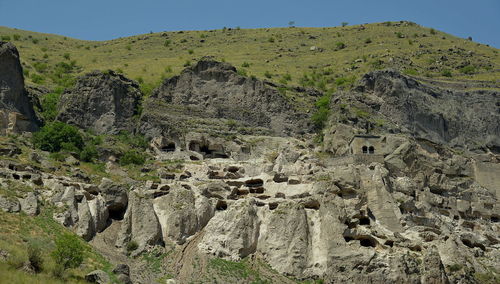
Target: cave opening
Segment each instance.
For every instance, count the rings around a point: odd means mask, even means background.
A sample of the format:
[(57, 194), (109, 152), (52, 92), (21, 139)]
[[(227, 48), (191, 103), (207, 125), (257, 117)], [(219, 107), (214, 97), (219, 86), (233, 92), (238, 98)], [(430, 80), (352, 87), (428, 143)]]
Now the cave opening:
[(363, 216), (359, 218), (359, 225), (370, 225), (370, 219), (368, 217), (364, 216)]
[(360, 245), (364, 247), (376, 247), (376, 242), (374, 240), (367, 238), (362, 238), (364, 239), (360, 239)]
[(165, 152), (174, 152), (176, 150), (176, 146), (175, 143), (171, 142), (166, 145), (162, 146), (161, 150)]

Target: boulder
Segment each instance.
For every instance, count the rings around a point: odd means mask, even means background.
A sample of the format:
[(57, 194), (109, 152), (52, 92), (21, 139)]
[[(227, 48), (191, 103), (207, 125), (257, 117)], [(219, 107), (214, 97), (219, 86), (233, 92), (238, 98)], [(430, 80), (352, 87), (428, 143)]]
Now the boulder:
[(93, 238), (96, 232), (95, 229), (95, 225), (86, 197), (83, 197), (83, 199), (78, 205), (78, 222), (76, 225), (76, 234), (83, 238), (84, 240), (89, 241)]
[(95, 270), (85, 275), (85, 280), (90, 283), (94, 283), (105, 284), (110, 283), (111, 280), (108, 274), (105, 272), (101, 270)]
[(107, 227), (109, 214), (108, 209), (106, 206), (104, 198), (100, 195), (98, 195), (93, 199), (88, 201), (90, 212), (94, 221), (95, 229), (96, 232), (101, 232)]
[(39, 213), (39, 203), (37, 195), (33, 192), (29, 192), (24, 199), (19, 199), (19, 201), (21, 206), (21, 210), (27, 214), (33, 216), (38, 215)]
[(4, 196), (0, 196), (0, 209), (1, 209), (6, 212), (11, 213), (16, 213), (20, 211), (21, 209), (21, 207), (19, 201), (16, 199), (9, 198)]
[(61, 95), (59, 106), (58, 120), (86, 129), (91, 129), (98, 134), (116, 134), (120, 131), (125, 130), (129, 131), (133, 130), (134, 126), (132, 122), (132, 117), (138, 113), (139, 102), (141, 97), (141, 94), (137, 83), (119, 74), (112, 71), (103, 72), (99, 71), (95, 71), (78, 78), (75, 86)]

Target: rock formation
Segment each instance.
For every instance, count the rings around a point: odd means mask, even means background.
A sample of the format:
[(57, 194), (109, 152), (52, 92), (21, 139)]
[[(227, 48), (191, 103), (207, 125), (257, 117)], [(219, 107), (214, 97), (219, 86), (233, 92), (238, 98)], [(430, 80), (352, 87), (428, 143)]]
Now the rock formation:
[(119, 74), (112, 71), (105, 72), (95, 71), (78, 78), (75, 87), (62, 93), (58, 108), (59, 112), (57, 118), (59, 120), (86, 129), (90, 129), (98, 134), (115, 134), (122, 130), (126, 130), (130, 131), (134, 129), (133, 116), (138, 114), (141, 95), (137, 83)]
[[(383, 125), (384, 131), (401, 132), (437, 143), (474, 149), (485, 147), (497, 152), (500, 145), (500, 114), (498, 110), (500, 106), (500, 95), (495, 91), (478, 90), (474, 91), (467, 91), (439, 88), (426, 83), (421, 83), (414, 79), (392, 70), (370, 72), (361, 79), (357, 87), (348, 92), (340, 93), (334, 96), (335, 113), (343, 113), (343, 120), (348, 120), (361, 129), (366, 129), (366, 123), (371, 124), (370, 128), (375, 128), (377, 124)], [(336, 120), (342, 119), (335, 115), (331, 119)], [(339, 110), (339, 106), (349, 106)]]
[(16, 48), (13, 44), (6, 42), (0, 42), (0, 134), (17, 133), (28, 131), (34, 131), (38, 129), (39, 125), (39, 121), (33, 109), (33, 106), (24, 85), (24, 80), (22, 68), (20, 63), (19, 54)]
[[(275, 135), (282, 135), (306, 133), (311, 129), (306, 112), (299, 110), (297, 103), (288, 100), (280, 94), (275, 85), (252, 78), (241, 76), (236, 72), (236, 68), (226, 63), (214, 61), (210, 58), (204, 58), (195, 65), (184, 70), (180, 75), (165, 80), (160, 87), (154, 90), (150, 98), (146, 101), (141, 126), (141, 131), (151, 136), (155, 136), (163, 133), (171, 135), (187, 128), (192, 130), (206, 128), (215, 129), (214, 124), (220, 124), (232, 127), (245, 127), (256, 128)], [(292, 91), (300, 93), (308, 100), (314, 100), (320, 93), (301, 89)], [(192, 124), (193, 118), (197, 119), (197, 124)]]

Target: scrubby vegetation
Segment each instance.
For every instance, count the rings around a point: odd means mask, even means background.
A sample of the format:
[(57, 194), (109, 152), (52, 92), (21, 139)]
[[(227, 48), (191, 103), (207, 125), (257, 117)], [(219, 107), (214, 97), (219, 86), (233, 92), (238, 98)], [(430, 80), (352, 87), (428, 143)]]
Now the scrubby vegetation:
[(84, 142), (82, 136), (77, 128), (59, 121), (54, 121), (56, 122), (51, 122), (42, 127), (41, 130), (33, 134), (33, 142), (36, 147), (42, 150), (52, 152), (58, 152), (62, 150), (73, 151), (79, 152), (84, 146)]
[[(92, 70), (119, 69), (129, 78), (143, 78), (143, 83), (154, 85), (163, 77), (175, 75), (203, 55), (211, 55), (219, 59), (244, 68), (247, 74), (278, 81), (287, 73), (293, 78), (287, 84), (299, 85), (304, 71), (321, 73), (328, 69), (333, 70), (326, 80), (331, 80), (351, 74), (357, 76), (371, 70), (390, 67), (402, 70), (413, 68), (419, 76), (450, 78), (445, 70), (450, 70), (454, 74), (453, 79), (468, 78), (487, 81), (498, 80), (498, 71), (483, 72), (489, 70), (499, 70), (500, 58), (496, 49), (409, 22), (402, 21), (328, 28), (233, 29), (202, 31), (165, 32), (134, 36), (103, 42), (93, 42), (0, 27), (0, 36), (20, 41), (18, 47), (23, 56), (24, 68), (30, 72), (28, 82), (58, 86), (70, 82), (69, 78)], [(470, 67), (463, 70), (464, 57), (468, 58)], [(317, 46), (322, 52), (311, 51), (310, 46)], [(171, 72), (165, 72), (165, 66), (169, 66)], [(444, 55), (445, 60), (435, 60)], [(27, 60), (34, 57), (35, 61)], [(48, 39), (39, 41), (42, 37)]]

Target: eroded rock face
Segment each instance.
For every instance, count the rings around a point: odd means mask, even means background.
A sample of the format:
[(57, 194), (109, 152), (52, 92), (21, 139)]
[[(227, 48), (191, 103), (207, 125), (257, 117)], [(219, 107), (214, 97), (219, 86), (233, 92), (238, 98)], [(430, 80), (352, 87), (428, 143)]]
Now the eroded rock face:
[(4, 135), (8, 133), (18, 133), (28, 131), (36, 131), (39, 126), (39, 121), (33, 109), (32, 103), (24, 86), (24, 79), (18, 51), (12, 43), (4, 42), (0, 42), (0, 134)]
[(130, 241), (133, 241), (137, 243), (138, 247), (134, 253), (139, 253), (143, 251), (147, 245), (155, 245), (160, 243), (162, 234), (160, 224), (154, 210), (152, 200), (143, 195), (139, 192), (132, 191), (130, 194), (128, 207), (123, 220), (116, 244), (117, 247), (125, 248)]
[[(141, 131), (151, 136), (157, 136), (163, 133), (175, 133), (182, 126), (195, 130), (202, 125), (190, 125), (187, 117), (213, 120), (215, 124), (220, 124), (225, 127), (230, 123), (229, 128), (241, 126), (261, 128), (274, 134), (283, 135), (308, 132), (311, 128), (305, 112), (297, 110), (293, 103), (288, 101), (278, 91), (276, 87), (262, 81), (238, 75), (235, 67), (225, 63), (215, 61), (210, 58), (204, 58), (192, 67), (185, 69), (181, 75), (165, 80), (161, 86), (155, 90), (146, 103), (141, 125)], [(310, 94), (303, 90), (297, 91), (307, 99), (313, 99), (320, 94), (314, 92)]]
[(126, 130), (130, 131), (134, 129), (134, 125), (131, 120), (134, 115), (138, 114), (138, 108), (141, 95), (137, 83), (119, 74), (112, 71), (106, 72), (94, 71), (79, 78), (74, 88), (63, 93), (60, 98), (58, 120), (86, 129), (91, 129), (99, 134), (115, 134), (122, 130)]
[(255, 252), (257, 247), (257, 241), (259, 233), (259, 222), (257, 215), (256, 208), (252, 199), (240, 200), (234, 203), (228, 210), (215, 215), (208, 223), (205, 230), (210, 233), (205, 235), (199, 245), (199, 248), (203, 251), (218, 257), (222, 257), (237, 261)]
[[(391, 126), (387, 125), (383, 127), (393, 127), (392, 131), (398, 131), (438, 143), (471, 148), (478, 148), (478, 146), (485, 146), (498, 152), (500, 145), (500, 115), (498, 111), (500, 104), (500, 95), (495, 91), (473, 91), (469, 92), (443, 89), (427, 84), (422, 84), (411, 78), (391, 70), (370, 72), (364, 76), (357, 87), (350, 92), (339, 95), (342, 102), (336, 101), (339, 105), (343, 103), (350, 105), (360, 103), (355, 107), (383, 116), (378, 120), (385, 120), (385, 124), (395, 123)], [(364, 128), (364, 120), (358, 118), (360, 128)]]

